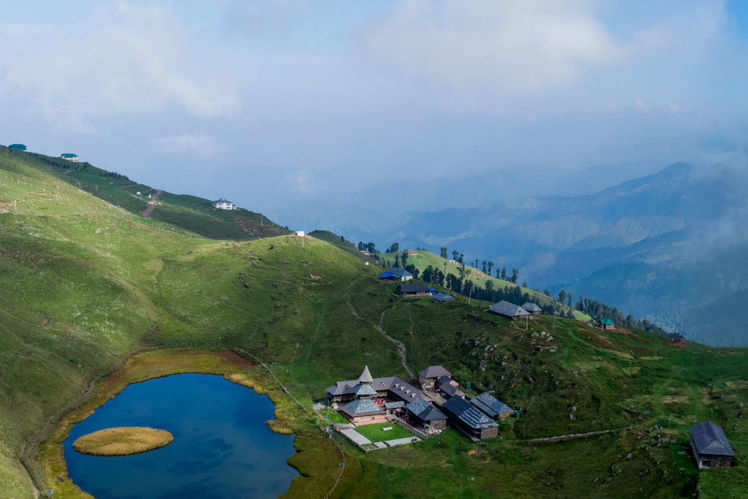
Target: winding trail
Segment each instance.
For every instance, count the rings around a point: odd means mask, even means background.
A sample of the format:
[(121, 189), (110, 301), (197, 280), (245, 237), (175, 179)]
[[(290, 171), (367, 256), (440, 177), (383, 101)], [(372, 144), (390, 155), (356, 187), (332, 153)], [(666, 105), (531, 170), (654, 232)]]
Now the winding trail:
[[(400, 357), (402, 366), (411, 378), (415, 378), (414, 373), (407, 364), (407, 348), (404, 343), (390, 336), (384, 328), (384, 320), (386, 312), (393, 309), (396, 305), (393, 306), (383, 311), (380, 315), (380, 319), (378, 324), (372, 324), (370, 325), (389, 341), (395, 345), (399, 356)], [(351, 283), (345, 293), (346, 302), (353, 316), (357, 319), (364, 321), (367, 321), (357, 312), (350, 299), (350, 290), (358, 280)]]
[(150, 218), (152, 213), (156, 207), (159, 196), (163, 193), (161, 192), (163, 191), (157, 190), (149, 201), (147, 206), (141, 214), (144, 218)]

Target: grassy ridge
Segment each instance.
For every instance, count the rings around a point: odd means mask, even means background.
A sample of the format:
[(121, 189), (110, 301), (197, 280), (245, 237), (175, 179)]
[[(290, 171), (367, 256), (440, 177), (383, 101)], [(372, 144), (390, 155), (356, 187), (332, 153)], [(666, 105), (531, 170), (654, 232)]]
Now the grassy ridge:
[[(314, 238), (280, 237), (245, 242), (209, 240), (158, 221), (143, 219), (62, 181), (50, 167), (0, 149), (0, 255), (0, 321), (0, 469), (1, 497), (31, 497), (28, 479), (17, 458), (25, 440), (80, 392), (93, 377), (107, 373), (120, 357), (139, 348), (187, 347), (199, 350), (242, 348), (272, 364), (272, 370), (307, 409), (334, 380), (354, 378), (367, 363), (375, 376), (406, 375), (394, 346), (373, 327), (379, 325), (407, 346), (407, 364), (414, 370), (440, 362), (476, 390), (487, 389), (523, 413), (520, 419), (502, 423), (501, 438), (476, 446), (453, 431), (420, 444), (365, 455), (341, 441), (347, 452), (345, 473), (336, 494), (341, 497), (467, 497), (676, 496), (699, 489), (704, 497), (739, 497), (745, 486), (748, 425), (737, 416), (740, 402), (748, 398), (748, 355), (744, 349), (709, 349), (696, 344), (684, 349), (663, 345), (659, 336), (641, 332), (602, 332), (575, 321), (545, 316), (526, 325), (509, 321), (462, 302), (439, 304), (426, 300), (401, 300), (394, 295), (396, 284), (377, 281), (376, 270), (351, 253)], [(244, 366), (236, 375), (267, 388), (276, 403), (276, 417), (296, 433), (294, 465), (311, 471), (294, 482), (288, 496), (322, 496), (335, 478), (340, 458), (331, 442), (315, 430), (308, 416), (295, 407), (263, 369)], [(687, 425), (708, 417), (724, 427), (741, 459), (739, 468), (698, 474), (687, 455)], [(526, 442), (531, 438), (632, 426), (629, 430), (594, 439), (539, 446)], [(149, 353), (145, 371), (130, 372), (120, 383), (175, 369), (173, 349)], [(42, 456), (55, 455), (54, 439), (42, 447)], [(213, 356), (207, 355), (201, 362), (215, 370)], [(60, 472), (51, 462), (47, 477)]]
[[(206, 237), (218, 239), (248, 240), (287, 234), (289, 230), (279, 226), (261, 214), (244, 209), (230, 211), (214, 209), (210, 200), (190, 195), (179, 195), (161, 191), (157, 204), (150, 217), (173, 225)], [(48, 166), (50, 171), (61, 179), (78, 187), (108, 202), (136, 214), (142, 213), (148, 205), (148, 194), (157, 192), (155, 188), (135, 182), (124, 176), (95, 167), (87, 163), (74, 163), (57, 158), (31, 153), (14, 153)]]
[[(478, 287), (485, 288), (487, 282), (491, 281), (494, 289), (506, 289), (517, 287), (524, 293), (529, 295), (539, 306), (553, 306), (568, 313), (569, 307), (534, 289), (523, 287), (509, 281), (500, 279), (487, 274), (476, 268), (466, 265), (466, 280), (471, 280)], [(407, 264), (416, 266), (421, 272), (429, 266), (442, 271), (446, 274), (452, 274), (459, 277), (461, 265), (453, 260), (443, 258), (427, 250), (420, 249), (416, 254), (407, 256)], [(571, 310), (576, 320), (589, 321), (591, 316), (577, 310)], [(396, 255), (401, 256), (403, 252), (382, 255), (387, 264), (393, 264)]]

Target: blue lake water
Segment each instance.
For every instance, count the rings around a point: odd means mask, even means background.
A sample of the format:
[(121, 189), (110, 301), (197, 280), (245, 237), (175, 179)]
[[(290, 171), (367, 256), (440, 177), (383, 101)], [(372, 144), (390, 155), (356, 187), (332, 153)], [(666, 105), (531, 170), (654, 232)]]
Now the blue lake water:
[[(272, 498), (284, 493), (298, 472), (287, 464), (287, 459), (295, 453), (292, 435), (283, 435), (271, 432), (264, 421), (273, 418), (273, 405), (269, 398), (218, 376), (195, 374), (181, 374), (130, 385), (83, 421), (75, 425), (63, 444), (69, 477), (83, 490), (100, 499), (173, 498)], [(166, 447), (142, 454), (119, 457), (99, 457), (80, 454), (72, 448), (72, 443), (81, 436), (101, 429), (118, 426), (146, 426), (167, 430), (174, 436), (174, 441)]]

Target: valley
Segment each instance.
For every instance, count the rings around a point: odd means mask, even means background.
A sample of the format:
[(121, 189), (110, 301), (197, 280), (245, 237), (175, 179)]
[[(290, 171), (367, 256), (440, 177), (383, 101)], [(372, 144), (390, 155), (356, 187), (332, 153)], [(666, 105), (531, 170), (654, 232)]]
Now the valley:
[[(452, 303), (436, 303), (429, 299), (403, 299), (395, 294), (396, 284), (378, 280), (381, 268), (347, 248), (312, 237), (296, 237), (258, 214), (242, 215), (258, 221), (249, 232), (214, 220), (226, 215), (190, 205), (195, 199), (163, 194), (150, 219), (139, 216), (145, 206), (122, 190), (142, 190), (136, 183), (98, 173), (84, 181), (85, 171), (69, 173), (37, 155), (0, 150), (0, 287), (0, 355), (0, 480), (2, 497), (33, 497), (35, 491), (54, 490), (52, 497), (81, 497), (64, 472), (60, 443), (68, 426), (132, 382), (185, 371), (221, 374), (268, 394), (275, 405), (274, 430), (293, 434), (296, 453), (288, 461), (302, 474), (294, 479), (285, 497), (490, 497), (673, 497), (698, 493), (702, 497), (739, 497), (747, 487), (748, 420), (741, 415), (748, 396), (748, 350), (737, 348), (717, 348), (690, 342), (684, 347), (665, 344), (663, 336), (639, 330), (604, 331), (577, 320), (547, 314), (521, 324), (485, 312), (489, 304), (460, 296)], [(452, 429), (411, 446), (364, 453), (336, 435), (328, 439), (312, 406), (336, 380), (354, 378), (366, 364), (374, 371), (410, 379), (408, 370), (434, 364), (445, 365), (469, 392), (490, 391), (520, 411), (521, 416), (500, 422), (499, 437), (477, 445)], [(707, 418), (723, 426), (739, 458), (737, 467), (699, 472), (689, 453), (688, 426)], [(537, 439), (592, 432), (591, 437), (547, 443)]]

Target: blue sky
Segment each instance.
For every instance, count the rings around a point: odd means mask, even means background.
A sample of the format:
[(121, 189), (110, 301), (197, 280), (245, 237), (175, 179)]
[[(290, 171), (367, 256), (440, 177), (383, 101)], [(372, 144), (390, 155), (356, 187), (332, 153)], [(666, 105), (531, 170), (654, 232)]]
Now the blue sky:
[[(0, 25), (0, 104), (0, 143), (25, 142), (34, 150), (51, 154), (74, 151), (95, 164), (164, 188), (216, 198), (222, 195), (292, 226), (324, 225), (336, 229), (356, 222), (371, 223), (416, 210), (486, 203), (499, 196), (517, 196), (589, 190), (661, 168), (677, 160), (707, 165), (744, 161), (748, 126), (748, 1), (702, 1), (618, 2), (599, 0), (349, 1), (274, 0), (264, 1), (87, 1), (26, 1), (5, 6)], [(387, 190), (394, 180), (409, 185), (407, 197)], [(513, 177), (516, 187), (507, 193), (497, 179)]]

